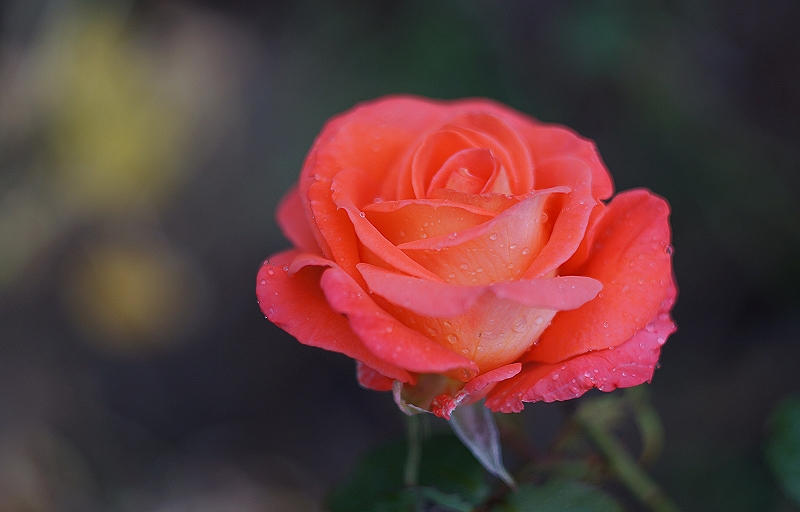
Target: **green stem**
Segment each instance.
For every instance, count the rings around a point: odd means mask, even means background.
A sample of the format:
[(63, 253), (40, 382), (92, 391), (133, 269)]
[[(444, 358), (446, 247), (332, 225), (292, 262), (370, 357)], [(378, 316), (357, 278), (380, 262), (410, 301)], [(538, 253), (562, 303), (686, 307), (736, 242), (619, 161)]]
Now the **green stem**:
[(602, 426), (593, 421), (584, 414), (576, 414), (577, 419), (583, 429), (605, 458), (616, 475), (637, 498), (640, 502), (654, 512), (681, 512), (678, 507), (664, 492), (644, 471), (636, 462), (626, 449)]
[(408, 487), (413, 487), (417, 485), (420, 464), (421, 452), (421, 440), (420, 415), (415, 414), (406, 416), (406, 431), (408, 448), (407, 457), (404, 470), (404, 484)]

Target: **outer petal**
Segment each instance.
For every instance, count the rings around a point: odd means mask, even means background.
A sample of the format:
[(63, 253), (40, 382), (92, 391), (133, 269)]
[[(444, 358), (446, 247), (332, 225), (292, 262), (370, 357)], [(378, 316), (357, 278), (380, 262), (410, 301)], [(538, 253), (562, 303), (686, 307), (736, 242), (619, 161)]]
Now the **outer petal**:
[(644, 190), (634, 190), (618, 194), (607, 208), (603, 217), (595, 227), (597, 234), (591, 254), (583, 268), (578, 273), (598, 280), (603, 283), (603, 290), (596, 298), (578, 309), (558, 314), (551, 325), (543, 334), (538, 345), (526, 355), (526, 360), (555, 363), (585, 352), (616, 346), (628, 339), (658, 313), (660, 305), (666, 296), (671, 278), (670, 231), (668, 221), (669, 208), (664, 200)]
[(297, 248), (305, 252), (314, 253), (319, 253), (321, 252), (314, 233), (308, 221), (302, 199), (299, 194), (298, 186), (295, 185), (284, 195), (277, 209), (276, 215), (277, 221), (284, 234), (292, 243)]
[(302, 255), (298, 251), (290, 250), (275, 255), (261, 267), (258, 273), (256, 292), (260, 307), (269, 320), (296, 338), (304, 344), (342, 353), (354, 359), (364, 362), (382, 374), (404, 382), (409, 382), (415, 380), (408, 372), (377, 357), (368, 350), (350, 328), (346, 319), (330, 308), (320, 288), (319, 283), (323, 267), (311, 266), (297, 269), (293, 275), (289, 275), (289, 265), (296, 257)]
[(635, 386), (651, 379), (659, 357), (661, 347), (671, 333), (675, 331), (675, 326), (669, 315), (675, 299), (676, 291), (674, 286), (670, 286), (669, 294), (662, 304), (659, 314), (644, 327), (620, 346), (580, 355), (562, 362), (553, 364), (537, 363), (526, 364), (521, 373), (516, 377), (498, 384), (490, 393), (485, 405), (496, 412), (520, 412), (524, 402), (567, 400), (574, 398), (595, 387), (603, 391), (611, 391), (617, 388)]
[[(421, 334), (405, 326), (378, 306), (356, 282), (340, 269), (333, 267), (325, 271), (320, 282), (330, 305), (337, 311), (347, 316), (351, 327), (372, 353), (381, 359), (413, 372), (426, 373), (444, 373), (460, 370), (465, 371), (470, 375), (477, 372), (477, 366), (470, 359), (455, 353), (432, 341)], [(383, 375), (390, 375), (379, 370)]]

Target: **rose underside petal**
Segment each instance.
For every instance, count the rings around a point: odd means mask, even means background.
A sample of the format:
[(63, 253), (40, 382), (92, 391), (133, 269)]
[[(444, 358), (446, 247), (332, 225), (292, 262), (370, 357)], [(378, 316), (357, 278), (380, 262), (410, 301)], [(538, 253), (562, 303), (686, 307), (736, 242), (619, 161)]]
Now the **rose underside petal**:
[(359, 337), (367, 348), (380, 359), (413, 372), (426, 373), (452, 373), (472, 377), (476, 373), (477, 367), (470, 359), (447, 349), (427, 338), (418, 332), (405, 326), (377, 305), (361, 287), (353, 279), (340, 269), (333, 267), (323, 273), (320, 283), (328, 302), (335, 311), (347, 316), (350, 327)]
[(479, 285), (518, 279), (527, 269), (547, 241), (549, 234), (546, 222), (542, 215), (549, 198), (564, 193), (567, 189), (550, 189), (533, 194), (490, 221), (460, 233), (402, 244), (397, 247), (419, 264), (447, 282), (465, 285)]
[(342, 353), (357, 360), (364, 362), (385, 376), (407, 382), (412, 381), (413, 377), (405, 370), (389, 363), (373, 355), (353, 332), (344, 317), (330, 308), (319, 285), (320, 276), (325, 267), (309, 266), (302, 268), (295, 268), (293, 275), (289, 275), (289, 266), (301, 253), (291, 250), (275, 255), (261, 267), (258, 274), (256, 291), (260, 307), (269, 320), (296, 338), (304, 344)]
[(642, 190), (634, 190), (618, 194), (607, 207), (603, 216), (596, 226), (597, 236), (587, 262), (577, 273), (594, 278), (603, 283), (603, 290), (596, 298), (578, 309), (560, 313), (542, 337), (539, 344), (526, 355), (527, 359), (545, 362), (557, 362), (588, 351), (603, 349), (617, 345), (628, 339), (656, 315), (667, 292), (671, 277), (671, 257), (667, 249), (670, 239), (668, 219), (669, 209), (664, 200)]
[(463, 231), (487, 222), (495, 216), (493, 212), (466, 205), (455, 204), (439, 200), (419, 200), (415, 201), (384, 202), (365, 206), (363, 210), (368, 221), (372, 223), (392, 244), (397, 245), (415, 240), (442, 236)]
[(617, 388), (634, 386), (650, 380), (657, 364), (661, 347), (671, 333), (675, 331), (675, 325), (669, 315), (676, 296), (675, 287), (671, 285), (667, 295), (661, 305), (659, 313), (643, 328), (619, 346), (584, 354), (556, 363), (527, 363), (518, 376), (497, 384), (490, 392), (485, 405), (496, 412), (520, 412), (524, 402), (567, 400), (578, 397), (593, 387), (605, 391), (611, 391)]

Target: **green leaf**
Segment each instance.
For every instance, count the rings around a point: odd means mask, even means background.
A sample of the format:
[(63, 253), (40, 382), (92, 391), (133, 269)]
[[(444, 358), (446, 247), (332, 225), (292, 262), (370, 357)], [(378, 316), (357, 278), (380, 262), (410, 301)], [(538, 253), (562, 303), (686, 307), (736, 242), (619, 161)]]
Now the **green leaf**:
[(522, 485), (518, 491), (509, 495), (505, 504), (495, 508), (492, 512), (622, 512), (622, 508), (615, 500), (596, 488), (576, 481), (566, 480), (554, 480), (542, 486)]
[(414, 510), (417, 500), (440, 505), (442, 510), (468, 512), (484, 501), (490, 493), (484, 470), (468, 449), (454, 435), (434, 435), (422, 443), (422, 454), (418, 481), (420, 488), (407, 490), (403, 485), (403, 475), (407, 449), (406, 440), (399, 440), (380, 447), (367, 454), (355, 467), (346, 481), (334, 489), (329, 496), (327, 505), (331, 512), (361, 512), (368, 511), (381, 512)]
[(781, 401), (771, 415), (768, 425), (768, 436), (765, 451), (766, 459), (771, 469), (779, 481), (786, 495), (798, 505), (800, 505), (800, 398), (792, 397)]

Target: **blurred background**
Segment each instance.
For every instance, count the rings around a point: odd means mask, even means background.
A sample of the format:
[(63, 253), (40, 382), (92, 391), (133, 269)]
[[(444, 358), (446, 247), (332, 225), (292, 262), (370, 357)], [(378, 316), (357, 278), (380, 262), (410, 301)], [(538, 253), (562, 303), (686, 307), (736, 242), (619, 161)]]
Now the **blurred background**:
[[(403, 422), (389, 395), (359, 389), (350, 359), (301, 345), (263, 319), (254, 296), (255, 274), (263, 258), (289, 245), (273, 222), (275, 204), (296, 178), (306, 152), (325, 120), (359, 101), (403, 91), (441, 98), (489, 96), (545, 121), (565, 124), (595, 140), (620, 190), (646, 186), (671, 201), (679, 298), (674, 314), (680, 330), (664, 346), (662, 364), (649, 388), (665, 427), (665, 453), (651, 472), (686, 510), (791, 510), (762, 457), (766, 417), (780, 399), (800, 392), (800, 5), (792, 0), (559, 1), (555, 0), (442, 1), (354, 0), (131, 1), (7, 0), (0, 2), (0, 511), (319, 510), (327, 488), (342, 479), (363, 451), (402, 432)], [(562, 404), (533, 404), (522, 414), (545, 445), (562, 418)]]

